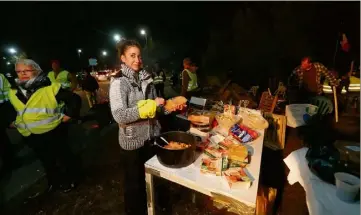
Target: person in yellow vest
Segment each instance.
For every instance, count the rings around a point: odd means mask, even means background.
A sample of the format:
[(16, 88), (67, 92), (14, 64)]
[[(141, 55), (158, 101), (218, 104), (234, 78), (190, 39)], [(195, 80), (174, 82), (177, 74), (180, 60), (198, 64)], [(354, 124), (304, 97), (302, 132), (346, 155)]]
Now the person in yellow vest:
[(164, 70), (160, 68), (159, 63), (157, 62), (154, 67), (153, 76), (153, 83), (155, 86), (156, 92), (158, 97), (164, 98), (165, 97), (164, 92), (164, 84), (166, 80), (166, 78)]
[[(15, 71), (17, 74), (15, 81), (16, 85), (9, 91), (9, 99), (17, 114), (15, 121), (10, 125), (18, 130), (27, 145), (32, 148), (42, 163), (44, 167), (48, 181), (49, 188), (49, 192), (59, 189), (64, 192), (68, 192), (74, 188), (78, 178), (79, 168), (77, 160), (71, 151), (67, 141), (68, 132), (67, 127), (69, 120), (77, 114), (80, 108), (78, 103), (72, 92), (61, 88), (61, 84), (56, 82), (52, 83), (36, 62), (30, 59), (19, 59), (15, 65)], [(65, 103), (65, 113), (60, 112), (59, 103)], [(64, 166), (65, 172), (58, 171), (57, 162)]]
[(56, 82), (60, 83), (62, 88), (64, 89), (68, 89), (72, 91), (74, 91), (77, 87), (77, 82), (76, 77), (66, 70), (61, 69), (60, 64), (61, 63), (57, 60), (53, 60), (52, 63), (52, 68), (53, 70), (48, 73), (48, 77), (52, 83)]
[(1, 137), (0, 144), (0, 176), (11, 170), (14, 163), (13, 160), (14, 154), (12, 149), (12, 145), (7, 133), (6, 130), (9, 126), (10, 121), (11, 122), (12, 118), (16, 116), (11, 105), (9, 101), (8, 95), (11, 85), (7, 79), (4, 75), (0, 73), (0, 139)]
[(181, 95), (187, 98), (191, 98), (190, 97), (195, 95), (199, 90), (197, 76), (196, 70), (197, 72), (198, 68), (194, 62), (189, 58), (185, 58), (183, 61), (183, 65), (184, 69), (182, 72), (182, 86)]

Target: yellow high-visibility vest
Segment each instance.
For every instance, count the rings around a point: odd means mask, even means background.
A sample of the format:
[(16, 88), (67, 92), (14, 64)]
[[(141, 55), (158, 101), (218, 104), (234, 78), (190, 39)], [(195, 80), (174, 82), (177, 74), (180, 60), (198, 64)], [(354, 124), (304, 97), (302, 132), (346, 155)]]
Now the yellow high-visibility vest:
[(48, 77), (52, 83), (60, 83), (62, 88), (66, 89), (71, 87), (71, 83), (68, 79), (68, 76), (69, 72), (65, 70), (64, 70), (60, 72), (59, 73), (55, 79), (55, 73), (56, 72), (52, 71), (48, 73)]
[[(360, 79), (354, 76), (351, 76), (350, 79), (350, 84), (348, 90), (350, 92), (360, 92)], [(332, 88), (329, 84), (327, 79), (326, 79), (323, 84), (323, 92), (326, 94), (331, 94), (332, 92)], [(345, 94), (347, 92), (345, 88), (345, 86), (340, 93)]]
[(8, 98), (8, 94), (11, 87), (11, 85), (4, 75), (2, 74), (0, 74), (0, 104), (5, 102), (9, 100)]
[(160, 74), (154, 77), (153, 82), (155, 85), (158, 84), (160, 84), (164, 82), (163, 79), (162, 73), (160, 73)]
[(350, 82), (349, 89), (347, 89), (351, 92), (360, 92), (360, 78), (354, 77), (356, 76), (351, 76), (350, 78)]
[(62, 122), (63, 114), (61, 114), (59, 106), (55, 97), (61, 87), (60, 83), (54, 83), (49, 86), (38, 89), (29, 99), (26, 104), (20, 101), (16, 95), (17, 89), (11, 89), (9, 93), (9, 99), (11, 103), (14, 107), (17, 112), (17, 118), (16, 116), (15, 126), (22, 136), (29, 136), (32, 134), (42, 134), (50, 131), (54, 129)]
[(197, 75), (197, 74), (192, 72), (187, 69), (184, 70), (187, 72), (187, 73), (190, 79), (188, 83), (187, 91), (190, 92), (196, 90), (198, 88)]

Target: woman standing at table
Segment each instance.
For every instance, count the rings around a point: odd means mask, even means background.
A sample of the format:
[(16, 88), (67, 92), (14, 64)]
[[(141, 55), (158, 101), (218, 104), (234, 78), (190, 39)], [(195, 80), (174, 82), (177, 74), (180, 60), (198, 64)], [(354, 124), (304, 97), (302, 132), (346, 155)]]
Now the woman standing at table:
[(151, 156), (151, 140), (154, 136), (159, 134), (160, 129), (160, 125), (155, 116), (163, 111), (161, 107), (165, 103), (164, 99), (157, 97), (153, 81), (150, 74), (142, 69), (141, 47), (139, 43), (133, 40), (125, 40), (119, 43), (118, 50), (119, 56), (122, 63), (120, 71), (115, 76), (110, 85), (110, 103), (112, 114), (115, 120), (119, 125), (119, 143), (122, 149), (122, 162), (124, 173), (124, 194), (125, 210), (127, 215), (142, 215), (147, 214), (146, 198), (145, 175), (144, 163)]

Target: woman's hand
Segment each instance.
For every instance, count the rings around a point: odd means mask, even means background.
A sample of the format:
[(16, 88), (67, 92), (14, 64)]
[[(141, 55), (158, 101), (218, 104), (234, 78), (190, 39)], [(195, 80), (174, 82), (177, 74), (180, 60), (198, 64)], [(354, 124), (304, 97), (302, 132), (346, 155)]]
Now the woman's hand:
[(165, 100), (163, 98), (158, 97), (154, 99), (156, 100), (155, 101), (157, 105), (157, 107), (165, 104)]
[(180, 110), (181, 111), (188, 106), (185, 104), (179, 104), (181, 105), (177, 105), (175, 108), (175, 110)]
[(176, 105), (169, 111), (173, 112), (177, 111), (181, 111), (188, 106), (185, 104), (179, 104), (181, 105)]

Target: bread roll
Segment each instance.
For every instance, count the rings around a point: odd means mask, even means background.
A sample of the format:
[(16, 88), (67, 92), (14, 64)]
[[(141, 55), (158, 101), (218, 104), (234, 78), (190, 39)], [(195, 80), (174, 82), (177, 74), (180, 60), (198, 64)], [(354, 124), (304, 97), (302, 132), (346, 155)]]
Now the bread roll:
[(181, 96), (176, 96), (178, 97), (175, 97), (171, 99), (169, 99), (166, 101), (165, 108), (168, 111), (172, 111), (179, 105), (186, 104), (187, 100), (185, 97)]

